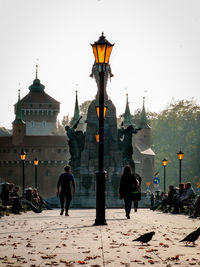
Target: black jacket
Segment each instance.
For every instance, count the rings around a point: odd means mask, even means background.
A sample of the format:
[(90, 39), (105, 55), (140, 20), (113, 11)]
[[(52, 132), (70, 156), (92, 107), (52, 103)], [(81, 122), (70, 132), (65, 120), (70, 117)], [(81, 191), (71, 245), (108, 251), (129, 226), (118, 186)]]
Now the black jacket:
[(120, 184), (119, 193), (121, 197), (122, 198), (126, 198), (126, 197), (128, 198), (133, 196), (133, 192), (137, 190), (139, 183), (134, 174), (129, 174), (131, 175), (125, 175), (127, 176), (123, 175), (121, 177)]
[(61, 187), (61, 191), (60, 194), (63, 195), (70, 195), (72, 194), (71, 189), (71, 185), (75, 191), (75, 183), (73, 175), (69, 173), (64, 173), (62, 174), (61, 174), (58, 181), (57, 188)]

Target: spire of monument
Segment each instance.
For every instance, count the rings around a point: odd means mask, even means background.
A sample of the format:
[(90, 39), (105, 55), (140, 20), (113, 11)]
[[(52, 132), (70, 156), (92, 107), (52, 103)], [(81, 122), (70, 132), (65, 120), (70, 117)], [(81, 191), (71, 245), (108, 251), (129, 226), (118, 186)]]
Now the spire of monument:
[(20, 100), (20, 89), (18, 89), (18, 103)]
[(143, 97), (143, 106), (140, 119), (140, 127), (143, 128), (150, 128), (150, 126), (148, 124), (147, 115), (146, 117), (145, 102), (145, 97)]
[[(74, 110), (74, 115), (71, 121), (71, 124), (75, 124), (78, 120), (80, 118), (80, 114), (78, 102), (78, 90), (75, 91), (76, 93), (75, 105)], [(78, 122), (81, 123), (81, 122), (82, 121)]]
[(76, 89), (76, 98), (75, 102), (74, 115), (74, 119), (77, 120), (79, 119), (80, 115), (78, 101), (78, 92)]
[(135, 125), (134, 124), (130, 111), (128, 97), (128, 92), (126, 95), (126, 106), (124, 116), (124, 120), (123, 122), (125, 127), (127, 127), (131, 125)]
[(18, 89), (18, 100), (16, 110), (16, 115), (15, 119), (13, 123), (24, 124), (25, 122), (23, 121), (22, 110), (21, 102), (20, 97), (20, 89)]
[(36, 63), (36, 79), (38, 79), (38, 65)]

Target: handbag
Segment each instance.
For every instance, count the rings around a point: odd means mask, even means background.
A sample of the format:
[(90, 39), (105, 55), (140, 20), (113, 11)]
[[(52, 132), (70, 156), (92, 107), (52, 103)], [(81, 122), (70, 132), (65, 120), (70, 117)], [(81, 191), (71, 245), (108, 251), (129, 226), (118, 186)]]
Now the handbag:
[(137, 187), (132, 193), (132, 199), (133, 201), (137, 201), (141, 200), (141, 191), (139, 187)]

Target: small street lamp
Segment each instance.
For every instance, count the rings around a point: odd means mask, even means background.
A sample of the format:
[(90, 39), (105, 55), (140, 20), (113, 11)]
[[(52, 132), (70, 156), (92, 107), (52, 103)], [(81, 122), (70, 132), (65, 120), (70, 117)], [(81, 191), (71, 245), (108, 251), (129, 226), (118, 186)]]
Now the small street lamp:
[(179, 185), (181, 183), (182, 177), (181, 173), (182, 169), (182, 162), (184, 155), (184, 154), (181, 150), (176, 154), (178, 155), (179, 163)]
[(34, 159), (35, 173), (35, 188), (37, 188), (37, 173), (38, 159), (36, 158)]
[(164, 168), (164, 194), (166, 191), (166, 167), (168, 163), (169, 162), (165, 159), (163, 159), (162, 162), (162, 164)]
[(99, 114), (99, 136), (98, 159), (98, 170), (96, 173), (96, 214), (95, 225), (106, 225), (105, 212), (105, 178), (106, 172), (104, 169), (104, 117), (105, 111), (104, 113), (105, 108), (104, 103), (104, 78), (106, 70), (106, 65), (108, 64), (113, 45), (114, 45), (107, 41), (105, 37), (102, 32), (102, 34), (97, 41), (93, 43), (95, 44), (91, 44), (94, 53), (95, 61), (98, 66), (99, 78), (100, 83), (99, 92), (99, 103), (97, 111), (97, 115)]
[(22, 163), (22, 186), (23, 194), (24, 196), (25, 186), (25, 177), (24, 168), (26, 157), (26, 152), (22, 149), (20, 156)]

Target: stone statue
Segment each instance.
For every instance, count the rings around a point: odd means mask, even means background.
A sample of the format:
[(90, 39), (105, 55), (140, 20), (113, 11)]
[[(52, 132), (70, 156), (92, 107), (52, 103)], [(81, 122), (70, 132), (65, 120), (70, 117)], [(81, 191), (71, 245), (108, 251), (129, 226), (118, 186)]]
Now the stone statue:
[(70, 128), (68, 125), (65, 127), (66, 133), (69, 139), (69, 148), (71, 157), (70, 160), (70, 165), (72, 165), (74, 167), (79, 167), (80, 165), (81, 153), (83, 150), (84, 149), (85, 137), (84, 133), (81, 131), (75, 131), (75, 130), (77, 127), (82, 116), (81, 116), (75, 124)]
[[(99, 99), (100, 82), (99, 77), (99, 72), (98, 67), (99, 67), (97, 63), (94, 63), (92, 69), (92, 74), (91, 72), (90, 77), (94, 78), (97, 84), (98, 91), (97, 92), (96, 99)], [(107, 101), (108, 97), (107, 93), (106, 90), (106, 89), (108, 78), (110, 78), (114, 76), (112, 73), (111, 68), (109, 64), (106, 64), (105, 66), (106, 70), (105, 68), (104, 86), (104, 97)]]
[(129, 126), (125, 129), (122, 124), (120, 129), (118, 131), (119, 145), (121, 149), (122, 153), (123, 161), (123, 165), (125, 165), (129, 164), (132, 168), (133, 170), (135, 169), (135, 165), (133, 160), (132, 158), (133, 152), (132, 139), (132, 135), (137, 133), (140, 129), (141, 128), (135, 128), (131, 125)]

